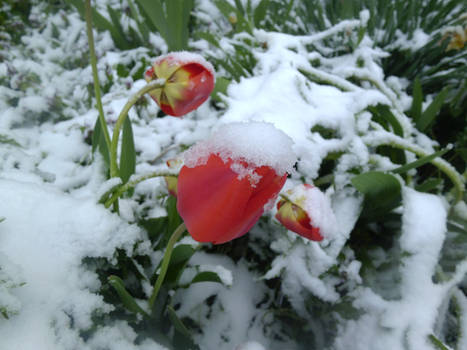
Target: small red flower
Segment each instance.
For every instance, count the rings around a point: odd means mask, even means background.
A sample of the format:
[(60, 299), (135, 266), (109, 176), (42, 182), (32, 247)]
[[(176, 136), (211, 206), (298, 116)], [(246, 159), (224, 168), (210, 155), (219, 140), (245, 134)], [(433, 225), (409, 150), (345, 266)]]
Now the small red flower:
[(249, 175), (241, 176), (234, 170), (238, 164), (231, 159), (224, 160), (216, 154), (212, 154), (204, 164), (193, 167), (184, 166), (181, 170), (178, 179), (178, 197), (177, 208), (187, 227), (188, 231), (194, 239), (200, 242), (211, 242), (217, 244), (223, 243), (239, 237), (248, 232), (264, 212), (265, 205), (275, 199), (286, 180), (287, 174), (278, 175), (275, 170), (267, 166), (253, 167), (243, 161), (240, 166), (252, 169)]
[(330, 205), (330, 201), (319, 189), (308, 184), (304, 184), (287, 191), (277, 205), (277, 210), (276, 218), (289, 230), (311, 240), (318, 241), (323, 240), (324, 236), (332, 236), (337, 226), (335, 217)]
[(197, 54), (186, 52), (174, 52), (167, 55), (161, 56), (157, 58), (151, 68), (146, 71), (144, 76), (147, 82), (158, 79), (164, 79), (165, 83), (163, 87), (150, 92), (151, 96), (166, 114), (174, 116), (181, 116), (197, 108), (208, 99), (214, 87), (214, 71), (211, 65), (201, 56)]

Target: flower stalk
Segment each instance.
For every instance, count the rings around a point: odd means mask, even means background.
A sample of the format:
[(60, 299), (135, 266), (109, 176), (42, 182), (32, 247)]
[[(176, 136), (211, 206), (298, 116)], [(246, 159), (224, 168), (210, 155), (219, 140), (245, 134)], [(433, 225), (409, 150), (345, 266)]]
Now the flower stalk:
[(100, 87), (97, 69), (97, 60), (95, 52), (94, 41), (92, 27), (92, 19), (91, 4), (90, 0), (85, 0), (85, 16), (87, 27), (87, 34), (89, 47), (90, 57), (91, 64), (93, 77), (94, 87), (97, 109), (98, 109), (100, 125), (102, 130), (107, 148), (110, 149), (111, 142), (110, 137), (105, 119), (104, 114), (101, 97)]
[(120, 132), (124, 122), (127, 116), (129, 111), (134, 104), (145, 94), (153, 90), (158, 89), (164, 86), (165, 80), (159, 79), (147, 85), (146, 85), (134, 94), (127, 102), (123, 108), (119, 115), (116, 123), (114, 127), (112, 139), (110, 147), (110, 177), (119, 177), (119, 172), (117, 162), (117, 150)]
[(181, 236), (185, 231), (186, 227), (184, 223), (179, 225), (170, 238), (166, 248), (164, 256), (161, 265), (159, 274), (154, 286), (154, 288), (148, 302), (149, 310), (153, 310), (154, 304), (157, 298), (160, 289), (165, 278), (165, 277), (171, 257), (173, 250), (175, 244)]
[(153, 173), (146, 174), (127, 182), (127, 183), (118, 188), (112, 195), (108, 200), (106, 200), (104, 204), (106, 208), (108, 208), (124, 193), (130, 189), (134, 187), (139, 183), (148, 179), (156, 177), (164, 177), (168, 176), (173, 177), (177, 177), (178, 175), (171, 172), (151, 172)]

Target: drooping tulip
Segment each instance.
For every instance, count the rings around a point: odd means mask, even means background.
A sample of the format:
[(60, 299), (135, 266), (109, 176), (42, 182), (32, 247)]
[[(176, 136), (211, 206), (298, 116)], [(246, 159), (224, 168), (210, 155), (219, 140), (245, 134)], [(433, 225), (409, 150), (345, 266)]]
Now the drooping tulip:
[(145, 73), (145, 78), (147, 82), (162, 78), (165, 82), (163, 87), (154, 90), (150, 92), (151, 97), (154, 99), (164, 113), (174, 116), (182, 116), (197, 108), (208, 99), (214, 87), (214, 70), (211, 64), (198, 54), (182, 51), (170, 53), (157, 58), (151, 67)]
[(329, 199), (317, 188), (307, 184), (303, 184), (286, 191), (282, 198), (277, 204), (277, 209), (276, 218), (288, 229), (306, 238), (316, 241), (321, 241), (325, 237), (330, 238), (334, 234), (337, 227), (336, 219), (332, 210)]
[(184, 164), (178, 176), (178, 197), (177, 208), (186, 225), (188, 231), (194, 239), (201, 242), (224, 243), (239, 237), (248, 232), (268, 207), (274, 204), (275, 199), (286, 181), (287, 171), (290, 171), (296, 159), (291, 147), (292, 143), (290, 138), (269, 123), (235, 123), (223, 126), (207, 140), (197, 144), (185, 153)]

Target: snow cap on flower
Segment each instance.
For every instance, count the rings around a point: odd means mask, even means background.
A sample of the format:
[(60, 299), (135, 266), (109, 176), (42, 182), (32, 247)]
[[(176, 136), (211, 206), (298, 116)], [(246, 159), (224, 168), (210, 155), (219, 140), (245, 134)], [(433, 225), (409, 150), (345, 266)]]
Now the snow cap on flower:
[(164, 86), (149, 92), (151, 96), (166, 114), (174, 116), (181, 116), (199, 107), (202, 103), (206, 101), (214, 87), (215, 75), (212, 65), (201, 56), (197, 54), (184, 51), (174, 52), (158, 57), (153, 64), (145, 73), (145, 78), (147, 82), (160, 79), (165, 82)]
[[(262, 122), (252, 122), (246, 123), (238, 122), (223, 125), (214, 132), (209, 139), (199, 142), (184, 153), (184, 162), (187, 167), (192, 167), (206, 163), (211, 154), (216, 154), (225, 161), (229, 159), (234, 160), (232, 167), (234, 171), (238, 173), (240, 177), (251, 174), (251, 169), (245, 163), (253, 167), (268, 166), (275, 170), (278, 175), (282, 175), (286, 173), (291, 173), (296, 160), (296, 156), (292, 148), (293, 144), (292, 139), (279, 129), (275, 128), (273, 124)], [(254, 178), (250, 179), (254, 182)]]
[(331, 206), (329, 198), (317, 188), (307, 184), (303, 184), (286, 191), (277, 205), (277, 210), (276, 218), (288, 229), (302, 236), (315, 241), (320, 241), (324, 238), (330, 239), (335, 235), (337, 228), (337, 222)]
[(195, 240), (202, 242), (223, 243), (239, 237), (248, 232), (264, 212), (268, 204), (276, 198), (295, 162), (296, 158), (292, 150), (292, 140), (281, 131), (277, 130), (271, 123), (233, 123), (221, 127), (207, 140), (199, 142), (184, 154), (184, 164), (178, 177), (178, 195), (177, 208), (186, 225), (188, 231)]

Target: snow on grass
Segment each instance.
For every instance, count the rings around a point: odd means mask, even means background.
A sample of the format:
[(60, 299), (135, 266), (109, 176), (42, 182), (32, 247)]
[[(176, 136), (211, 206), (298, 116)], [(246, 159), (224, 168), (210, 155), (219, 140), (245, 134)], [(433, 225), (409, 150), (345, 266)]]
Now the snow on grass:
[(446, 299), (449, 298), (451, 289), (465, 274), (465, 267), (460, 266), (455, 277), (444, 283), (436, 283), (432, 280), (436, 272), (440, 252), (446, 233), (446, 209), (445, 204), (441, 198), (435, 195), (419, 193), (412, 189), (404, 188), (404, 204), (402, 233), (399, 243), (404, 255), (403, 262), (401, 266), (401, 299), (389, 301), (367, 288), (357, 289), (354, 293), (356, 299), (353, 304), (367, 311), (365, 315), (356, 321), (348, 321), (335, 343), (336, 349), (347, 349), (349, 343), (353, 344), (355, 350), (380, 350), (387, 349), (402, 350), (407, 348), (414, 349), (430, 349), (428, 336), (435, 333), (435, 327), (439, 311)]
[(0, 332), (3, 348), (37, 349), (69, 349), (73, 346), (86, 349), (79, 332), (91, 328), (93, 324), (91, 318), (95, 311), (107, 312), (113, 307), (105, 304), (100, 296), (95, 293), (100, 285), (96, 275), (81, 265), (82, 259), (86, 257), (104, 257), (112, 260), (117, 247), (132, 251), (134, 242), (145, 238), (140, 229), (125, 222), (116, 215), (111, 213), (95, 203), (95, 199), (91, 197), (86, 200), (74, 198), (52, 186), (44, 184), (40, 185), (21, 181), (0, 180), (0, 191), (3, 199), (0, 204), (0, 211), (5, 218), (1, 225), (0, 245), (2, 253), (11, 263), (16, 265), (20, 271), (24, 285), (9, 291), (22, 304), (18, 314), (7, 321), (3, 320)]

